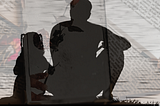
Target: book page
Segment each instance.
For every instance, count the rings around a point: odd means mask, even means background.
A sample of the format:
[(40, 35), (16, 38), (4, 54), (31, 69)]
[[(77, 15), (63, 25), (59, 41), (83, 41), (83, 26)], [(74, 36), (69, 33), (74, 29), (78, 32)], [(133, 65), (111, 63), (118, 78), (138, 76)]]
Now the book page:
[(157, 0), (117, 0), (115, 1), (111, 0), (107, 0), (106, 3), (106, 10), (107, 22), (108, 28), (112, 29), (114, 32), (125, 37), (131, 42), (132, 46), (129, 50), (124, 53), (125, 55), (125, 63), (124, 68), (114, 89), (113, 94), (119, 98), (124, 99), (136, 99), (133, 97), (141, 97), (144, 99), (140, 99), (136, 98), (137, 100), (141, 100), (146, 103), (146, 102), (150, 100), (145, 98), (145, 95), (149, 94), (153, 94), (154, 99), (151, 100), (155, 101), (158, 100), (159, 96), (155, 96), (155, 94), (159, 93), (159, 64), (160, 44), (159, 39), (160, 41), (159, 22), (159, 1)]
[[(122, 41), (120, 44), (114, 45), (117, 40), (110, 40), (109, 50), (110, 68), (111, 80), (114, 84), (111, 86), (113, 87), (112, 92), (113, 98), (117, 98), (120, 100), (127, 100), (134, 99), (139, 100), (145, 103), (151, 101), (159, 102), (160, 88), (160, 78), (159, 74), (160, 68), (160, 41), (160, 11), (159, 13), (160, 5), (160, 1), (156, 0), (90, 0), (92, 4), (91, 16), (88, 20), (89, 22), (98, 26), (102, 26), (108, 29), (114, 33), (107, 32), (108, 36), (117, 35), (124, 38), (130, 42), (131, 47), (123, 51), (121, 55), (118, 51), (120, 50), (119, 46), (125, 47)], [(16, 63), (17, 58), (21, 52), (21, 48), (20, 44), (21, 42), (20, 35), (25, 34), (29, 32), (35, 32), (42, 35), (43, 39), (44, 51), (43, 55), (47, 62), (53, 66), (59, 65), (58, 62), (53, 63), (52, 55), (50, 49), (50, 40), (52, 28), (56, 26), (59, 23), (70, 20), (70, 4), (71, 0), (1, 0), (0, 3), (0, 70), (0, 98), (5, 97), (12, 96), (14, 87), (14, 82), (17, 75), (14, 74), (13, 69)], [(46, 70), (41, 71), (37, 70), (33, 71), (31, 70), (27, 72), (28, 78), (26, 83), (30, 84), (29, 77), (31, 74), (42, 73)], [(99, 57), (103, 50), (103, 48), (94, 52), (96, 57)], [(36, 65), (28, 64), (28, 67), (36, 66), (39, 63), (38, 58), (36, 58), (37, 63)], [(103, 90), (98, 93), (96, 98), (102, 96)], [(96, 45), (101, 48), (103, 41)], [(53, 96), (55, 94), (49, 91), (46, 92)], [(33, 88), (27, 85), (27, 89), (31, 90)], [(93, 30), (94, 34), (100, 35), (95, 31), (99, 30)], [(29, 94), (28, 96), (31, 101), (31, 95)], [(66, 28), (64, 31), (68, 34)], [(86, 43), (81, 44), (85, 45), (89, 46)], [(83, 39), (83, 42), (88, 42)], [(76, 51), (81, 50), (79, 49), (75, 49)], [(54, 101), (49, 101), (50, 104)], [(34, 52), (32, 56), (36, 55)], [(95, 39), (91, 39), (92, 42)], [(40, 81), (44, 82), (44, 79)], [(39, 94), (42, 91), (38, 91)], [(104, 32), (102, 30), (101, 34)], [(51, 83), (51, 80), (48, 82)], [(51, 78), (54, 76), (50, 76)]]
[(22, 12), (23, 10), (24, 3), (23, 1), (25, 0), (1, 0), (0, 3), (0, 74), (0, 98), (12, 96), (14, 87), (14, 83), (16, 76), (13, 71), (17, 57), (18, 57), (20, 52), (21, 52), (20, 41), (20, 36), (23, 32), (23, 30), (25, 26), (23, 22)]

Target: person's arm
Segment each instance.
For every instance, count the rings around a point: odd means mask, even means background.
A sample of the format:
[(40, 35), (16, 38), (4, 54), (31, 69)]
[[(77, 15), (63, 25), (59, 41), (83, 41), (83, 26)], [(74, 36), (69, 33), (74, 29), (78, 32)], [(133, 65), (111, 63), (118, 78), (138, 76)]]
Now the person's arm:
[[(109, 93), (110, 98), (112, 98), (112, 92), (115, 84), (123, 68), (124, 62), (124, 56), (123, 51), (129, 49), (131, 46), (130, 42), (125, 38), (120, 36), (119, 36), (108, 29), (105, 28), (103, 29), (104, 33), (103, 31), (104, 36), (103, 36), (104, 38), (105, 46), (108, 52), (107, 54), (109, 59), (108, 62), (109, 62), (110, 78), (110, 88), (105, 90), (104, 89), (103, 96), (104, 98), (108, 98), (107, 97)], [(113, 67), (114, 61), (116, 61), (119, 60), (118, 66), (119, 68), (113, 71), (114, 68)], [(116, 71), (116, 76), (111, 73), (115, 73)]]
[(60, 24), (56, 25), (56, 26), (52, 28), (50, 38), (50, 48), (52, 52), (54, 51), (58, 51), (58, 46), (61, 41), (62, 40), (64, 40), (60, 38), (62, 37), (60, 36), (62, 32), (60, 28)]
[(110, 43), (114, 42), (114, 45), (119, 47), (117, 48), (121, 48), (122, 51), (129, 49), (131, 46), (130, 42), (125, 38), (120, 36), (119, 36), (108, 29), (107, 31), (108, 39), (109, 37), (109, 42), (112, 42)]

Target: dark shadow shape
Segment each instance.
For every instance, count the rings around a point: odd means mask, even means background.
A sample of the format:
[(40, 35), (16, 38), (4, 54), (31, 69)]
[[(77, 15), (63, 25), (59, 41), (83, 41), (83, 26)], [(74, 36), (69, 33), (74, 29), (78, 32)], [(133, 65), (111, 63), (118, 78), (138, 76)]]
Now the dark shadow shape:
[[(103, 90), (102, 97), (108, 99), (112, 99), (112, 94), (111, 94), (124, 65), (124, 56), (123, 51), (131, 47), (131, 44), (126, 39), (115, 34), (108, 29), (99, 25), (94, 24), (87, 21), (90, 18), (92, 5), (88, 0), (79, 0), (78, 3), (71, 2), (71, 7), (70, 12), (71, 20), (69, 21), (62, 22), (53, 27), (50, 38), (50, 46), (52, 59), (55, 64), (59, 63), (55, 70), (57, 70), (53, 76), (48, 79), (47, 85), (49, 85), (49, 90), (54, 94), (54, 98), (57, 99), (75, 98), (79, 98), (79, 101), (93, 101), (99, 93)], [(99, 51), (99, 53), (96, 52)]]
[[(23, 103), (27, 102), (26, 101), (26, 88), (29, 88), (27, 87), (26, 86), (26, 75), (25, 71), (29, 71), (25, 69), (26, 66), (25, 61), (26, 58), (30, 58), (28, 59), (31, 60), (29, 64), (30, 70), (31, 72), (28, 73), (33, 73), (38, 75), (39, 73), (43, 73), (44, 70), (48, 70), (46, 71), (49, 75), (53, 75), (55, 68), (52, 66), (50, 64), (43, 55), (44, 54), (44, 50), (43, 39), (42, 35), (35, 32), (29, 32), (25, 34), (22, 34), (21, 37), (21, 52), (16, 61), (16, 63), (13, 69), (14, 74), (18, 76), (16, 78), (15, 80), (13, 92), (13, 97), (18, 99)], [(46, 92), (40, 87), (42, 87), (40, 83), (44, 83), (45, 84), (48, 78), (49, 77), (47, 77), (44, 82), (36, 82), (37, 85), (39, 83), (36, 88), (41, 90), (42, 95)], [(28, 47), (28, 49), (24, 48), (24, 40), (28, 40), (29, 44), (27, 45)], [(38, 97), (39, 95), (35, 93), (37, 91), (35, 90), (32, 91), (32, 99), (33, 95)], [(29, 53), (25, 58), (24, 52), (28, 52)], [(37, 76), (37, 79), (41, 79), (42, 76)], [(32, 79), (31, 82), (32, 84)]]

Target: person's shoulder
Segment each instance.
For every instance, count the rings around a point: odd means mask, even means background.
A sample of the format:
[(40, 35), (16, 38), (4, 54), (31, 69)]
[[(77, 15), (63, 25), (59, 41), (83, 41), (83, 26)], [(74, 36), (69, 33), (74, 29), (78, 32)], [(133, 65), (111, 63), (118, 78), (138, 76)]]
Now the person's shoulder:
[[(108, 39), (109, 40), (113, 43), (113, 42), (118, 43), (116, 44), (120, 46), (123, 45), (122, 49), (125, 50), (126, 50), (131, 47), (131, 45), (129, 41), (124, 37), (121, 36), (117, 34), (113, 31), (105, 27), (100, 25), (96, 25), (96, 26), (101, 28), (103, 31), (105, 37), (105, 34)], [(109, 37), (107, 37), (107, 36), (108, 36)]]
[(108, 29), (107, 30), (107, 34), (109, 39), (113, 44), (113, 42), (116, 43), (117, 46), (121, 47), (122, 50), (126, 50), (130, 48), (131, 47), (131, 43), (124, 37), (118, 35), (112, 31)]
[(58, 23), (55, 25), (53, 26), (56, 27), (60, 26), (67, 27), (71, 26), (72, 22), (69, 20), (70, 21), (65, 21)]
[(102, 31), (105, 32), (103, 31), (107, 32), (107, 28), (106, 27), (99, 24), (91, 23), (93, 22), (88, 22), (88, 27), (92, 28), (93, 31), (95, 28), (95, 31)]
[(90, 24), (92, 26), (101, 28), (108, 29), (103, 26), (95, 23), (93, 23), (89, 21), (88, 20), (88, 24)]
[(64, 27), (70, 27), (72, 25), (72, 21), (70, 19), (69, 21), (65, 21), (58, 24)]
[(51, 31), (51, 35), (53, 31), (54, 33), (54, 30), (58, 30), (63, 27), (67, 27), (71, 26), (72, 22), (70, 21), (65, 21), (58, 23), (52, 27)]

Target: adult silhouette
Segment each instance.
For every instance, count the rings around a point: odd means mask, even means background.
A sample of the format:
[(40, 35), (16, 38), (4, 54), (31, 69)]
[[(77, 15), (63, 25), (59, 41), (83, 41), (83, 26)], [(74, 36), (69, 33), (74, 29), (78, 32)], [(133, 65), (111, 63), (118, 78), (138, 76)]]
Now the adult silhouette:
[[(55, 68), (56, 70), (53, 76), (48, 79), (47, 83), (49, 91), (53, 93), (55, 99), (62, 99), (64, 100), (69, 98), (74, 101), (81, 102), (91, 101), (95, 100), (97, 95), (102, 91), (103, 91), (102, 97), (106, 99), (112, 99), (111, 93), (118, 78), (123, 68), (124, 62), (124, 56), (123, 51), (128, 49), (131, 45), (125, 38), (118, 36), (112, 32), (108, 29), (99, 25), (94, 24), (86, 20), (90, 18), (92, 6), (90, 0), (73, 0), (70, 4), (70, 12), (71, 20), (60, 23), (54, 26), (51, 32), (50, 41), (50, 49), (52, 58), (54, 65), (59, 64)], [(116, 60), (118, 62), (114, 64)]]

